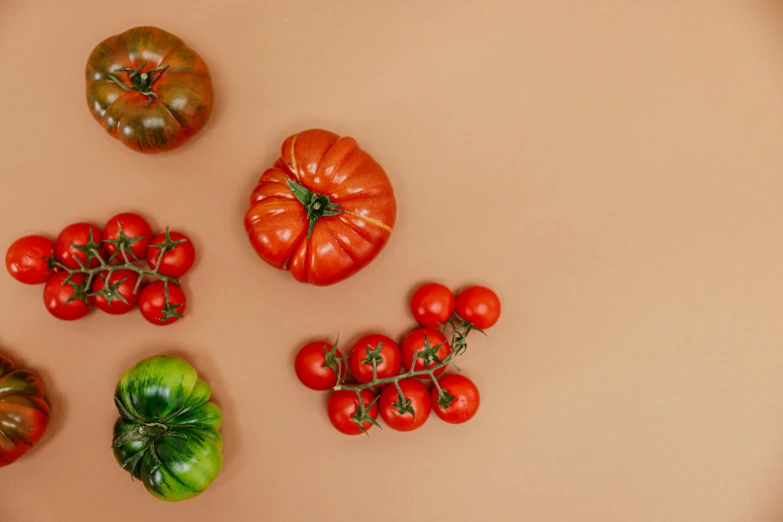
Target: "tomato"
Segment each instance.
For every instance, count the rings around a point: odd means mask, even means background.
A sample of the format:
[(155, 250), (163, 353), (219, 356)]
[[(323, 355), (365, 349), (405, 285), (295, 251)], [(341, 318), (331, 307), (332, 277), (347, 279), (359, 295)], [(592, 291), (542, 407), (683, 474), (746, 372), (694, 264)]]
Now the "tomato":
[(213, 104), (213, 88), (210, 73), (203, 59), (179, 38), (156, 27), (136, 27), (118, 35), (112, 36), (100, 43), (92, 52), (86, 66), (86, 95), (88, 105), (94, 117), (108, 133), (133, 150), (148, 153), (170, 150), (180, 146), (203, 128), (210, 116)]
[(373, 380), (373, 372), (372, 361), (375, 360), (377, 365), (377, 378), (384, 378), (396, 376), (399, 372), (401, 365), (399, 348), (393, 340), (383, 335), (373, 334), (362, 337), (356, 342), (352, 348), (348, 362), (352, 373), (358, 382), (367, 383)]
[(166, 501), (181, 501), (195, 497), (205, 491), (221, 471), (223, 442), (219, 431), (222, 424), (222, 411), (210, 398), (211, 388), (188, 362), (178, 357), (161, 355), (144, 359), (125, 372), (115, 390), (114, 400), (120, 415), (114, 426), (114, 440), (112, 447), (117, 462), (134, 477), (140, 480), (153, 496)]
[(451, 374), (441, 378), (438, 382), (443, 391), (440, 395), (436, 386), (432, 387), (432, 405), (435, 412), (442, 420), (452, 424), (459, 424), (469, 421), (476, 413), (480, 404), (480, 396), (477, 387), (470, 379), (459, 374)]
[[(120, 261), (133, 261), (146, 258), (147, 247), (152, 237), (151, 228), (145, 219), (135, 213), (121, 213), (109, 219), (103, 230), (104, 246), (111, 259), (116, 258)], [(124, 255), (119, 251), (124, 250)]]
[(381, 166), (350, 137), (341, 137), (328, 131), (315, 129), (302, 132), (286, 139), (282, 146), (282, 156), (272, 167), (264, 172), (252, 194), (244, 222), (251, 244), (264, 261), (277, 268), (287, 270), (299, 281), (319, 285), (331, 285), (351, 276), (372, 261), (387, 243), (396, 220), (396, 201), (390, 181)]
[(411, 431), (417, 429), (425, 423), (429, 416), (431, 409), (430, 393), (426, 386), (416, 379), (404, 379), (398, 382), (405, 398), (404, 402), (400, 398), (399, 391), (393, 383), (384, 387), (380, 395), (379, 410), (381, 417), (390, 428), (400, 431)]
[(54, 258), (53, 253), (54, 243), (48, 238), (41, 236), (34, 235), (23, 237), (15, 241), (9, 248), (6, 255), (6, 267), (11, 276), (24, 284), (41, 284), (48, 280), (54, 272), (53, 268)]
[(341, 362), (337, 362), (335, 358), (343, 358), (340, 351), (327, 342), (316, 341), (307, 344), (300, 349), (295, 360), (295, 372), (300, 381), (307, 387), (314, 390), (327, 390), (333, 388), (337, 383), (337, 368), (344, 375), (345, 365)]
[(105, 258), (105, 250), (102, 244), (103, 236), (101, 230), (92, 224), (84, 223), (77, 223), (68, 226), (59, 234), (54, 246), (54, 257), (65, 266), (71, 269), (77, 269), (88, 266), (93, 269), (101, 264), (95, 253)]
[(158, 272), (163, 275), (171, 277), (178, 278), (185, 274), (192, 266), (195, 260), (195, 250), (193, 244), (186, 235), (177, 232), (166, 232), (155, 237), (151, 242), (147, 251), (147, 258), (149, 266), (154, 270), (158, 266), (161, 250), (165, 247), (174, 248), (164, 253)]
[(474, 286), (466, 289), (459, 294), (456, 300), (456, 309), (457, 315), (477, 328), (483, 330), (491, 327), (496, 323), (500, 315), (501, 308), (500, 301), (495, 292), (483, 286)]
[(68, 272), (58, 272), (48, 280), (44, 288), (43, 298), (45, 307), (54, 317), (64, 320), (74, 320), (86, 316), (91, 310), (92, 299), (87, 294), (83, 286), (85, 282), (85, 275), (80, 273), (73, 274), (67, 284), (65, 281), (68, 276)]
[[(442, 333), (437, 330), (426, 328), (420, 328), (415, 330), (406, 336), (401, 347), (402, 363), (406, 370), (410, 370), (415, 351), (417, 354), (414, 370), (418, 371), (430, 368), (437, 365), (447, 357), (451, 351), (450, 344)], [(439, 375), (445, 370), (446, 366), (434, 371), (435, 376)], [(416, 376), (417, 378), (425, 380), (431, 378), (427, 375)]]
[(339, 390), (332, 393), (328, 401), (328, 415), (333, 426), (339, 431), (347, 435), (356, 435), (367, 432), (376, 422), (378, 414), (378, 407), (375, 395), (369, 389), (365, 389), (360, 392), (366, 412), (363, 418), (359, 409), (359, 402), (357, 393), (353, 391)]
[(455, 297), (451, 290), (442, 284), (434, 283), (431, 283), (420, 286), (414, 294), (411, 301), (411, 310), (414, 317), (420, 325), (429, 328), (437, 329), (448, 321), (454, 311), (455, 305)]
[(17, 368), (11, 360), (0, 354), (0, 424), (0, 467), (6, 466), (16, 461), (37, 444), (45, 432), (49, 422), (50, 409), (45, 397), (44, 385), (40, 377), (31, 371)]
[(148, 284), (144, 287), (139, 296), (138, 305), (144, 318), (150, 322), (157, 325), (167, 325), (172, 323), (183, 317), (186, 307), (186, 298), (184, 293), (180, 287), (173, 283), (168, 283), (168, 290), (169, 304), (166, 306), (166, 284), (159, 280)]
[(117, 315), (126, 313), (133, 309), (136, 305), (138, 300), (138, 294), (134, 293), (139, 277), (136, 272), (129, 270), (115, 270), (110, 275), (106, 272), (99, 274), (93, 281), (90, 294), (98, 308), (107, 313)]

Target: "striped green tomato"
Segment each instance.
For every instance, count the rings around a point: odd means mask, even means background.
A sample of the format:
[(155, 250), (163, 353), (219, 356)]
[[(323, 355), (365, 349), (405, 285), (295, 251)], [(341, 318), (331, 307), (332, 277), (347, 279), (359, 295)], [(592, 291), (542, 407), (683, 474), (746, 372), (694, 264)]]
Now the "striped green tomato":
[(127, 371), (120, 380), (115, 391), (115, 402), (120, 415), (114, 426), (114, 454), (121, 466), (143, 482), (148, 491), (157, 498), (168, 501), (181, 501), (195, 497), (205, 490), (220, 472), (222, 465), (222, 439), (219, 432), (222, 422), (221, 409), (210, 400), (211, 390), (208, 384), (199, 378), (195, 369), (186, 360), (171, 356), (154, 356), (141, 361)]

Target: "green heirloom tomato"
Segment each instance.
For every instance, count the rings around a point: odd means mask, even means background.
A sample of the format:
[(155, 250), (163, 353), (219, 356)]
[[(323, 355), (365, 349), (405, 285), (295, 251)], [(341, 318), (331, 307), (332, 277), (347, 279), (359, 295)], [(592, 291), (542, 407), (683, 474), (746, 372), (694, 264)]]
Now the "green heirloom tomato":
[(165, 501), (180, 501), (192, 498), (203, 492), (220, 472), (222, 465), (222, 438), (218, 432), (222, 423), (222, 412), (215, 403), (209, 402), (211, 390), (208, 384), (199, 378), (195, 369), (186, 360), (171, 356), (155, 356), (143, 360), (128, 370), (119, 381), (115, 394), (115, 402), (121, 417), (115, 422), (113, 450), (117, 461), (136, 478), (141, 480), (152, 495)]

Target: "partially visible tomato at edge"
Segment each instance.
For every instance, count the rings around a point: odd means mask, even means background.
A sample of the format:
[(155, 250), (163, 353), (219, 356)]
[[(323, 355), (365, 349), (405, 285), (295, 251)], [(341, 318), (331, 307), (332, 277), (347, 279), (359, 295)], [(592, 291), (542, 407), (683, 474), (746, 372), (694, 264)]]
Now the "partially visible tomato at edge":
[(50, 268), (50, 262), (53, 258), (53, 252), (54, 244), (52, 240), (42, 236), (33, 235), (23, 237), (15, 241), (9, 248), (6, 255), (6, 267), (10, 275), (20, 282), (31, 285), (44, 283), (53, 275), (54, 270)]
[[(332, 347), (330, 343), (322, 341), (315, 341), (307, 344), (301, 348), (297, 354), (295, 361), (295, 372), (300, 381), (308, 388), (321, 391), (333, 388), (337, 383), (337, 375), (333, 369), (327, 365), (327, 357), (324, 353), (331, 351)], [(335, 361), (336, 366), (341, 369), (341, 372), (344, 376), (346, 363), (344, 361), (338, 365)], [(334, 357), (339, 358), (343, 358), (339, 349), (335, 349)]]
[[(91, 304), (91, 299), (87, 297), (86, 292), (81, 286), (85, 283), (85, 278), (84, 274), (78, 273), (72, 276), (69, 283), (63, 284), (69, 273), (65, 272), (58, 272), (51, 277), (47, 282), (44, 288), (43, 297), (45, 307), (54, 317), (64, 320), (75, 320), (85, 316), (91, 311), (89, 304)], [(70, 300), (78, 292), (83, 293), (83, 296)]]

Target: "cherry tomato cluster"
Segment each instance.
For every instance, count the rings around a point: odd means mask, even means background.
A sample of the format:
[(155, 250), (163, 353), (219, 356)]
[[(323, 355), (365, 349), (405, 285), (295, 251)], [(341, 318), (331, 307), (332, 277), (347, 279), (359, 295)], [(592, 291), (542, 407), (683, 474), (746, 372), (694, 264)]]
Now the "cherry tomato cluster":
[(109, 314), (118, 315), (128, 313), (138, 305), (144, 318), (156, 325), (172, 324), (184, 315), (187, 300), (178, 280), (193, 266), (196, 252), (191, 241), (183, 234), (167, 230), (154, 236), (150, 226), (139, 214), (126, 212), (112, 217), (102, 229), (90, 223), (76, 223), (65, 227), (54, 241), (44, 236), (33, 235), (20, 238), (9, 247), (6, 256), (6, 266), (10, 274), (20, 282), (32, 285), (45, 283), (43, 295), (45, 308), (55, 317), (64, 320), (74, 320), (83, 317), (96, 307)]
[[(378, 334), (366, 335), (357, 341), (345, 357), (337, 347), (338, 342), (314, 341), (300, 348), (295, 360), (295, 371), (300, 381), (312, 390), (333, 390), (327, 405), (329, 419), (337, 430), (348, 435), (366, 433), (373, 426), (380, 426), (377, 420), (379, 415), (390, 428), (400, 431), (411, 431), (423, 426), (434, 409), (437, 416), (448, 423), (459, 424), (470, 420), (479, 409), (480, 395), (475, 383), (458, 373), (441, 376), (456, 356), (463, 355), (467, 348), (467, 336), (473, 330), (485, 331), (496, 323), (500, 315), (500, 301), (494, 291), (482, 286), (469, 287), (457, 295), (442, 284), (428, 283), (416, 289), (410, 304), (412, 313), (420, 326), (406, 335), (399, 346), (392, 338)], [(431, 390), (425, 385), (432, 381)]]

